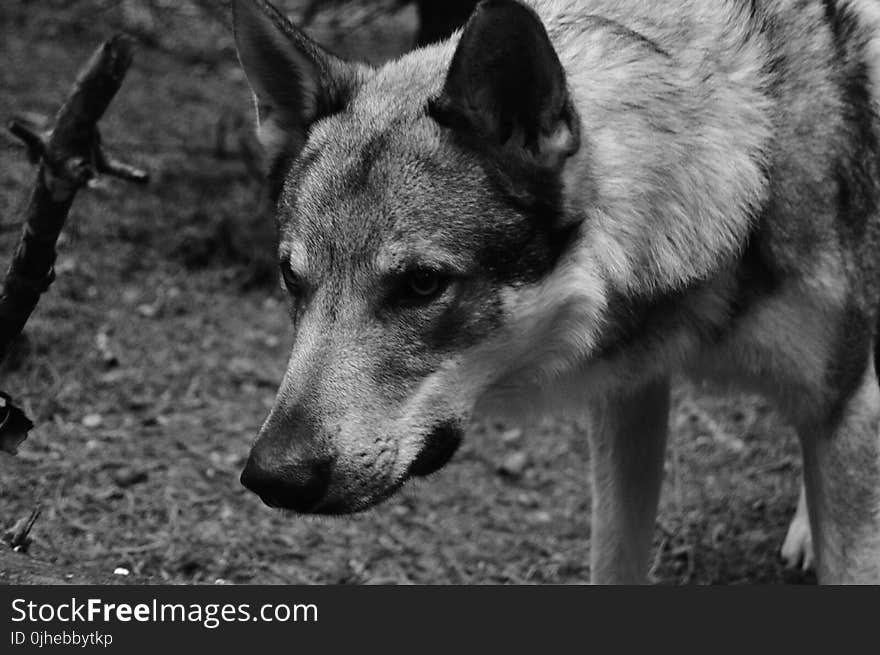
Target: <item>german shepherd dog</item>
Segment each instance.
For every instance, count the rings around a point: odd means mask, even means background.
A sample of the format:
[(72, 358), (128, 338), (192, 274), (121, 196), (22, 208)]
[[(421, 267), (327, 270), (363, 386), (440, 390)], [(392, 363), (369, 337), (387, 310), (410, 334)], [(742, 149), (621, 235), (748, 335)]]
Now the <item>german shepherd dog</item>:
[(365, 509), (388, 497), (410, 477), (430, 474), (449, 462), (471, 417), (486, 411), (583, 412), (590, 420), (593, 502), (591, 571), (596, 583), (645, 582), (661, 483), (672, 376), (680, 372), (769, 394), (796, 428), (804, 456), (804, 495), (784, 549), (792, 561), (814, 556), (820, 583), (880, 583), (880, 394), (875, 363), (880, 275), (878, 96), (880, 85), (880, 9), (873, 0), (575, 0), (483, 0), (460, 33), (377, 68), (341, 60), (320, 48), (264, 0), (233, 0), (238, 55), (255, 96), (260, 139), (268, 155), (279, 230), (279, 259), (296, 338), (278, 397), (252, 448), (241, 481), (268, 504), (307, 513), (340, 514)]

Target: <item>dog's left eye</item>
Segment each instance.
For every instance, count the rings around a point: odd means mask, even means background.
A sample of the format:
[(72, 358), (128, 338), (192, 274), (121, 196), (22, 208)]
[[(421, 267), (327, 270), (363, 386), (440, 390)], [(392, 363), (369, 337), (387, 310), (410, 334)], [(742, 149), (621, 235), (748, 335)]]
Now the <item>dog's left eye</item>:
[(407, 272), (405, 278), (404, 294), (409, 301), (421, 303), (430, 301), (441, 295), (449, 285), (450, 280), (449, 276), (438, 270), (423, 268), (425, 269), (417, 269)]

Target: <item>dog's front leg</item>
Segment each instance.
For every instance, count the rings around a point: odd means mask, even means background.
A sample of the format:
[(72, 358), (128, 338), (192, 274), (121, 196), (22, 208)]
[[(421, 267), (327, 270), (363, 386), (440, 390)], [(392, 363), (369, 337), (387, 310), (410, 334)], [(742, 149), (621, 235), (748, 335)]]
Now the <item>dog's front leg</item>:
[(873, 365), (869, 364), (859, 388), (849, 398), (831, 426), (819, 424), (802, 426), (799, 431), (804, 458), (804, 476), (815, 554), (818, 581), (823, 584), (858, 583), (880, 584), (880, 389)]
[(665, 379), (651, 383), (624, 395), (611, 395), (595, 402), (591, 408), (590, 448), (592, 478), (591, 578), (595, 584), (642, 584), (646, 582), (662, 477), (669, 408), (669, 380)]
[(802, 481), (797, 508), (786, 535), (780, 554), (788, 569), (795, 569), (799, 568), (804, 571), (812, 570), (815, 561), (805, 487)]

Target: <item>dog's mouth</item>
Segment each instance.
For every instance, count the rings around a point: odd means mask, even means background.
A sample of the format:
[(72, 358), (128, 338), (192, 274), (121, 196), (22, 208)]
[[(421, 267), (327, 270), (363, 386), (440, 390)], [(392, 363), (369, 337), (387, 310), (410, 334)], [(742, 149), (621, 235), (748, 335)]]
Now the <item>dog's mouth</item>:
[(416, 458), (410, 465), (407, 472), (407, 477), (422, 477), (430, 475), (444, 467), (451, 459), (463, 441), (463, 430), (452, 423), (446, 423), (434, 429), (427, 439), (424, 446)]

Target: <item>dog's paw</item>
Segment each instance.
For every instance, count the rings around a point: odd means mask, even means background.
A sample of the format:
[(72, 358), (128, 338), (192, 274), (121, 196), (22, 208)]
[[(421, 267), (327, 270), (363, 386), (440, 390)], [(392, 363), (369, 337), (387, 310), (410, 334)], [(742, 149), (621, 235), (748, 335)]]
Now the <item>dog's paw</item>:
[(805, 572), (813, 569), (815, 560), (811, 532), (808, 517), (804, 514), (798, 512), (791, 523), (781, 549), (781, 556), (787, 569), (800, 569)]

